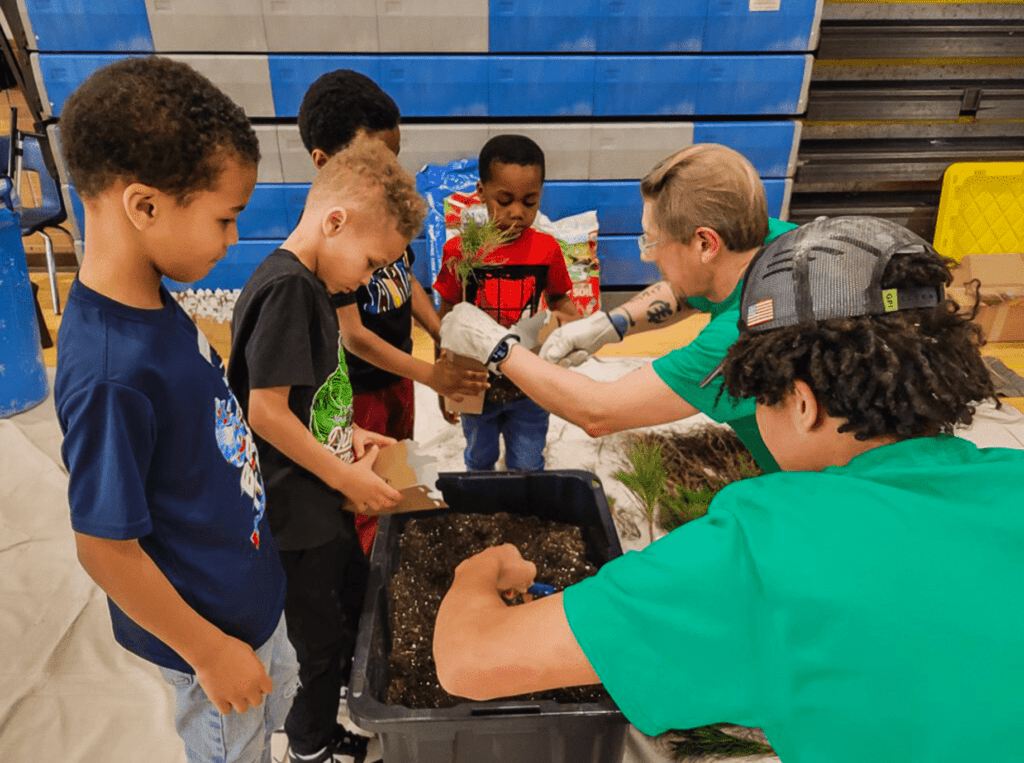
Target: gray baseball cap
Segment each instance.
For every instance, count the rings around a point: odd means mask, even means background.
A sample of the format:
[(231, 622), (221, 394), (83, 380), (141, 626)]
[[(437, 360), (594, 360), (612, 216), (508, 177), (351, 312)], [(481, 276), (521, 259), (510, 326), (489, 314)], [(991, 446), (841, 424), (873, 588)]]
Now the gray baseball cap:
[[(935, 251), (926, 241), (900, 225), (884, 219), (866, 216), (845, 216), (816, 220), (782, 235), (761, 249), (751, 262), (745, 275), (740, 307), (740, 332), (760, 333), (791, 325), (808, 324), (829, 319), (881, 314), (904, 310), (936, 307), (944, 300), (944, 290), (941, 286), (882, 288), (881, 279), (893, 254), (914, 251)], [(700, 383), (705, 386), (721, 373), (721, 364)]]

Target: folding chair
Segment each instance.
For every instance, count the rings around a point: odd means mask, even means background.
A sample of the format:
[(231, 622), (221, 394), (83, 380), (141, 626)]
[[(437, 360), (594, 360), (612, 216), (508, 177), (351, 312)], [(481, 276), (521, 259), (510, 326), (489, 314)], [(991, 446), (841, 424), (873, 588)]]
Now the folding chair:
[(13, 180), (16, 196), (23, 200), (21, 185), (23, 173), (27, 171), (39, 174), (40, 200), (37, 206), (20, 208), (20, 225), (22, 238), (38, 232), (43, 238), (54, 314), (61, 314), (60, 299), (56, 276), (56, 267), (52, 241), (45, 229), (55, 227), (71, 237), (70, 232), (61, 225), (68, 217), (59, 187), (50, 173), (43, 156), (41, 140), (45, 140), (44, 136), (20, 131), (17, 127), (17, 108), (11, 107), (11, 136), (0, 136), (0, 157), (7, 156), (6, 166), (8, 175)]

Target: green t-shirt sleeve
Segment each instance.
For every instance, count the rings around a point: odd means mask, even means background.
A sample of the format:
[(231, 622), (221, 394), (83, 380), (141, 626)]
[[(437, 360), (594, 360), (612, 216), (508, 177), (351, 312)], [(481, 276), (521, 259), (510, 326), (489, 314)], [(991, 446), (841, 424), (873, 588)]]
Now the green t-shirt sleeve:
[(756, 570), (742, 526), (731, 512), (712, 509), (707, 516), (683, 526), (640, 552), (630, 552), (606, 564), (597, 575), (565, 590), (563, 597), (564, 612), (576, 640), (600, 679), (627, 718), (644, 733), (653, 736), (673, 728), (688, 728), (725, 721), (749, 725), (764, 724), (764, 670), (773, 663), (766, 612)]
[(738, 337), (738, 307), (734, 307), (715, 316), (690, 344), (669, 353), (653, 362), (652, 367), (660, 379), (687, 402), (716, 421), (722, 423), (753, 415), (755, 411), (755, 401), (751, 399), (735, 399), (724, 392), (719, 399), (718, 394), (724, 382), (720, 376), (703, 389), (699, 383), (718, 366)]

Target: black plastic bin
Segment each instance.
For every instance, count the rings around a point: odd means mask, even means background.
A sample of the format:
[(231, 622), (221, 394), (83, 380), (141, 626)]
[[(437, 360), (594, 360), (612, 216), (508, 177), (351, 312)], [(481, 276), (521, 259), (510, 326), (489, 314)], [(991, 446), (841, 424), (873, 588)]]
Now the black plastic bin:
[[(565, 704), (552, 701), (517, 701), (467, 702), (448, 709), (413, 709), (384, 703), (389, 643), (387, 583), (398, 561), (398, 540), (408, 518), (433, 515), (440, 512), (421, 512), (411, 515), (394, 515), (382, 518), (372, 555), (369, 587), (360, 623), (348, 703), (351, 718), (361, 727), (380, 734), (385, 763), (618, 763), (621, 759), (627, 721), (611, 700), (585, 704)], [(594, 562), (599, 565), (622, 554), (601, 483), (594, 474), (576, 469), (530, 473), (441, 473), (437, 484), (451, 510), (487, 514), (508, 512), (580, 526)]]

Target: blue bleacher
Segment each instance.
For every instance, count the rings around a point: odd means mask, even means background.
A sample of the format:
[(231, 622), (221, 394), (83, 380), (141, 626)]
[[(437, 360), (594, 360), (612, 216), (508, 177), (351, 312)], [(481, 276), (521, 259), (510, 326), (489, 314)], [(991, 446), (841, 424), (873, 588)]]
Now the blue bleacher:
[(795, 172), (796, 149), (799, 143), (801, 123), (796, 121), (760, 122), (737, 121), (733, 122), (698, 122), (694, 124), (694, 143), (718, 143), (731, 147), (745, 156), (754, 166), (761, 178), (781, 178), (792, 177)]
[(593, 52), (598, 50), (596, 21), (601, 3), (595, 0), (491, 0), (489, 22), (490, 41), (489, 50), (493, 52)]
[(708, 0), (708, 9), (702, 50), (706, 52), (758, 52), (809, 51), (816, 48), (822, 0)]
[[(692, 142), (716, 142), (731, 146), (749, 158), (764, 181), (771, 215), (786, 214), (803, 110), (823, 0), (475, 0), (462, 11), (474, 31), (463, 49), (455, 46), (460, 10), (426, 18), (427, 6), (368, 5), (358, 18), (359, 28), (335, 46), (325, 34), (304, 35), (294, 19), (284, 23), (279, 6), (255, 3), (241, 19), (234, 0), (153, 2), (141, 0), (17, 0), (30, 40), (31, 58), (50, 116), (58, 117), (68, 95), (94, 70), (120, 57), (157, 51), (194, 64), (256, 117), (264, 161), (251, 202), (239, 219), (240, 241), (199, 287), (240, 288), (253, 268), (297, 223), (306, 197), (309, 166), (294, 126), (302, 95), (319, 75), (338, 68), (354, 68), (378, 82), (398, 103), (409, 126), (403, 135), (406, 164), (475, 155), (486, 135), (511, 129), (533, 134), (549, 153), (549, 175), (541, 210), (553, 219), (596, 208), (600, 221), (599, 256), (605, 287), (642, 285), (658, 278), (655, 267), (639, 261), (635, 243), (642, 207), (637, 180), (656, 159)], [(426, 285), (433, 280), (425, 240), (415, 240), (417, 277)], [(73, 218), (81, 235), (82, 206), (60, 166)], [(316, 17), (319, 0), (290, 0), (302, 20)]]
[(700, 52), (703, 48), (707, 0), (650, 0), (640, 3), (623, 0), (601, 0), (599, 14), (596, 20), (597, 30), (597, 50), (604, 52), (669, 52), (673, 53)]
[(35, 44), (32, 49), (63, 52), (72, 51), (149, 52), (154, 50), (147, 10), (144, 0), (67, 0), (31, 0), (27, 5), (28, 13), (22, 15), (29, 20), (26, 30)]
[[(489, 33), (487, 45), (462, 50), (496, 53), (764, 52), (803, 52), (815, 49), (822, 0), (599, 0), (490, 0), (485, 25)], [(18, 4), (32, 34), (33, 50), (52, 52), (156, 51), (165, 53), (246, 52), (302, 53), (338, 49), (359, 52), (401, 51), (411, 53), (452, 52), (451, 37), (459, 33), (454, 23), (449, 34), (401, 35), (404, 40), (392, 40), (395, 25), (402, 22), (394, 9), (378, 3), (377, 20), (361, 15), (353, 20), (353, 30), (341, 30), (303, 50), (302, 39), (323, 38), (321, 31), (308, 29), (314, 8), (308, 4), (299, 12), (306, 29), (282, 29), (281, 11), (272, 3), (240, 17), (236, 4), (212, 2), (206, 6), (190, 5), (184, 10), (170, 6), (149, 17), (145, 0), (22, 0)], [(340, 24), (345, 15), (334, 10), (329, 19)], [(410, 17), (405, 26), (423, 20)], [(451, 13), (453, 23), (458, 21), (457, 12)], [(334, 45), (323, 44), (334, 38)]]
[(457, 55), (452, 56), (389, 56), (381, 61), (379, 85), (399, 104), (403, 117), (465, 117), (488, 116), (488, 56)]
[(532, 116), (537, 117), (562, 116), (591, 116), (594, 112), (595, 90), (595, 62), (592, 56), (491, 56), (489, 63), (489, 116), (502, 117)]
[(275, 113), (281, 115), (297, 116), (303, 95), (308, 87), (323, 74), (340, 68), (352, 69), (365, 75), (376, 82), (380, 82), (380, 58), (374, 56), (310, 55), (274, 55), (268, 57)]
[[(220, 72), (209, 66), (208, 56), (179, 56), (183, 60), (206, 64), (206, 73), (230, 95), (233, 91), (254, 94), (250, 103), (243, 102), (250, 117), (296, 118), (305, 89), (321, 74), (338, 68), (353, 68), (376, 80), (401, 106), (403, 116), (410, 118), (492, 117), (681, 116), (779, 116), (794, 115), (802, 111), (810, 69), (808, 56), (787, 54), (747, 56), (468, 56), (278, 56), (242, 55), (230, 57), (235, 66)], [(67, 97), (93, 71), (123, 56), (116, 54), (43, 54), (36, 56), (53, 116), (58, 116)], [(262, 96), (268, 69), (272, 98)], [(240, 73), (249, 72), (241, 82)]]

